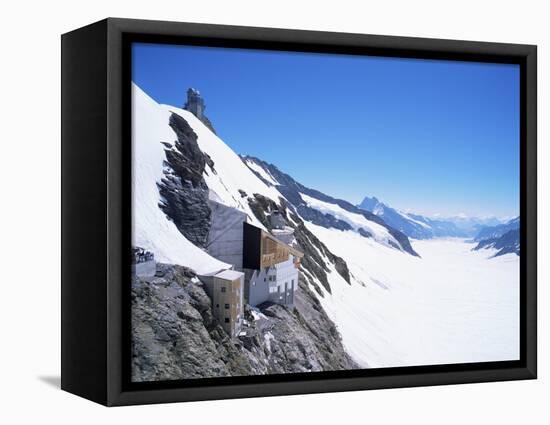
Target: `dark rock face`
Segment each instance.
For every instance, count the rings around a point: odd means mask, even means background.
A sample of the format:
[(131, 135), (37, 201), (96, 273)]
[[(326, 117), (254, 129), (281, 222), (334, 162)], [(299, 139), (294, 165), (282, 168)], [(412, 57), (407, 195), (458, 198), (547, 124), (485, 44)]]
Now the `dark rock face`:
[(372, 238), (373, 236), (370, 232), (362, 228), (359, 228), (358, 231), (359, 234), (364, 237), (368, 238)]
[(493, 256), (495, 257), (510, 253), (514, 253), (519, 256), (520, 254), (520, 217), (517, 217), (503, 224), (495, 226), (487, 226), (481, 229), (474, 239), (478, 244), (473, 250), (478, 250), (488, 248), (493, 248), (499, 251)]
[[(208, 377), (208, 372), (223, 375), (226, 368), (218, 353), (218, 348), (207, 331), (208, 319), (204, 320), (199, 311), (205, 311), (205, 316), (208, 316), (209, 298), (200, 287), (192, 285), (190, 281), (192, 274), (188, 269), (177, 267), (170, 269), (164, 268), (168, 270), (163, 277), (159, 277), (149, 280), (133, 277), (132, 288), (132, 373), (133, 382)], [(220, 327), (217, 332), (225, 333)]]
[(481, 240), (478, 244), (474, 249), (475, 250), (485, 249), (492, 248), (499, 250), (494, 256), (495, 257), (510, 253), (514, 253), (519, 256), (520, 254), (520, 236), (519, 229), (513, 229), (515, 230), (510, 230), (503, 234), (503, 235)]
[(214, 377), (354, 369), (358, 367), (344, 350), (339, 333), (320, 305), (318, 300), (303, 281), (299, 282), (294, 309), (272, 304), (262, 305), (254, 314), (248, 309), (245, 314), (248, 323), (245, 334), (237, 339), (230, 339), (212, 314), (210, 299), (190, 270), (184, 267), (159, 264), (157, 277), (146, 279), (134, 277), (132, 284), (132, 380), (136, 382)]
[(271, 330), (273, 337), (270, 349), (271, 353), (269, 361), (271, 368), (270, 374), (279, 371), (284, 373), (357, 369), (358, 365), (351, 359), (342, 346), (340, 334), (334, 324), (325, 313), (319, 301), (304, 281), (300, 279), (295, 301), (296, 307), (292, 310), (277, 304), (262, 307), (260, 311), (275, 323)]
[(178, 137), (173, 148), (170, 144), (165, 150), (166, 157), (164, 177), (158, 185), (162, 200), (159, 206), (174, 223), (180, 232), (190, 241), (200, 247), (205, 247), (210, 227), (211, 212), (208, 202), (208, 188), (203, 177), (203, 173), (207, 165), (211, 172), (215, 172), (213, 160), (201, 151), (198, 145), (196, 135), (185, 119), (172, 113), (169, 124)]
[(365, 197), (362, 202), (358, 205), (358, 207), (363, 209), (374, 213), (375, 208), (382, 204), (381, 203), (376, 197), (369, 198), (371, 197)]
[(403, 250), (412, 255), (418, 257), (420, 257), (418, 253), (413, 249), (409, 239), (408, 238), (405, 234), (395, 229), (388, 226), (386, 226), (390, 234), (391, 235), (398, 241), (401, 246)]
[[(414, 256), (419, 256), (412, 247), (408, 238), (405, 234), (387, 224), (384, 220), (371, 212), (360, 208), (344, 200), (334, 198), (316, 190), (304, 186), (296, 181), (290, 176), (282, 172), (274, 165), (250, 156), (242, 156), (241, 158), (245, 164), (247, 160), (252, 161), (266, 170), (278, 183), (277, 188), (283, 195), (294, 207), (299, 214), (306, 220), (328, 228), (336, 228), (340, 230), (348, 230), (352, 228), (348, 223), (338, 219), (329, 214), (324, 214), (315, 209), (308, 207), (299, 194), (302, 193), (322, 201), (334, 204), (349, 212), (362, 215), (369, 220), (381, 225), (387, 229), (392, 236), (398, 241), (401, 246), (397, 247)], [(259, 173), (249, 167), (254, 174), (267, 184), (272, 186), (272, 184), (263, 179)]]
[(521, 218), (517, 217), (505, 223), (500, 225), (494, 226), (488, 226), (484, 227), (479, 231), (474, 240), (479, 242), (487, 239), (496, 239), (502, 236), (511, 230), (518, 230), (520, 225), (520, 219)]
[(208, 128), (215, 134), (217, 134), (214, 128), (212, 123), (209, 118), (205, 115), (202, 116), (201, 120), (205, 125)]
[(297, 211), (302, 218), (314, 224), (322, 226), (326, 228), (335, 228), (341, 230), (351, 230), (353, 227), (346, 222), (342, 220), (336, 218), (332, 215), (323, 213), (315, 209), (302, 204), (297, 207)]

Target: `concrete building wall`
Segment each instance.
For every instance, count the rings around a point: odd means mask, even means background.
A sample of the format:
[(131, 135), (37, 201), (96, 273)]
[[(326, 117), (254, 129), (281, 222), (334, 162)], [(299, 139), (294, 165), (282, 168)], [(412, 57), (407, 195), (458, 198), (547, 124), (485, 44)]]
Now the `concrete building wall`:
[(243, 264), (243, 224), (246, 219), (246, 213), (224, 205), (210, 199), (209, 204), (212, 210), (211, 225), (207, 243), (207, 250), (210, 255), (219, 260), (233, 265), (234, 269), (238, 270), (242, 270)]
[(268, 301), (279, 304), (292, 306), (294, 303), (295, 292), (298, 286), (298, 280), (299, 272), (295, 267), (292, 255), (288, 260), (271, 267), (258, 270), (253, 270), (249, 269), (245, 270), (245, 297), (248, 303), (252, 306), (256, 306)]
[(275, 278), (274, 287), (270, 288), (270, 301), (280, 304), (287, 305), (294, 305), (294, 294), (298, 285), (298, 271), (294, 265), (293, 257), (291, 256), (287, 261), (278, 264), (273, 267)]
[(241, 329), (244, 311), (243, 306), (243, 300), (244, 278), (242, 274), (240, 278), (235, 280), (226, 280), (218, 277), (214, 277), (214, 286), (213, 307), (214, 315), (217, 317), (225, 331), (232, 336), (237, 336)]
[(205, 291), (209, 296), (212, 300), (214, 295), (213, 293), (214, 281), (214, 275), (212, 274), (210, 275), (200, 275), (199, 278), (202, 283), (203, 283)]
[(204, 285), (205, 290), (212, 300), (212, 308), (213, 314), (218, 320), (225, 331), (232, 337), (237, 336), (241, 329), (244, 316), (244, 273), (231, 270), (226, 270), (216, 274), (199, 276), (199, 278)]
[(259, 305), (269, 300), (269, 284), (267, 280), (268, 269), (257, 270), (249, 269), (245, 269), (245, 298), (248, 304), (255, 306)]

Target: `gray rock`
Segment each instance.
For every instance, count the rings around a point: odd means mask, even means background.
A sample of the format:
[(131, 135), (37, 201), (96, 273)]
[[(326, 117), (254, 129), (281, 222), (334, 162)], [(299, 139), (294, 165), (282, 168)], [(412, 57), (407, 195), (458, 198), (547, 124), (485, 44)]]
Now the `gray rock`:
[(173, 113), (170, 118), (170, 125), (177, 135), (176, 145), (165, 150), (166, 156), (164, 176), (158, 185), (162, 200), (159, 206), (174, 223), (180, 232), (189, 240), (196, 245), (205, 248), (211, 221), (211, 210), (208, 203), (208, 188), (204, 179), (203, 174), (207, 165), (214, 171), (214, 163), (210, 157), (202, 152), (198, 145), (196, 135), (185, 119)]
[(496, 257), (510, 253), (514, 253), (519, 256), (520, 254), (520, 237), (519, 228), (510, 230), (503, 234), (503, 235), (485, 239), (481, 240), (478, 244), (473, 250), (487, 249), (491, 248), (496, 249), (499, 251), (492, 257)]
[(160, 287), (140, 278), (134, 278), (132, 289), (132, 377), (135, 382), (212, 377), (233, 376), (353, 369), (358, 367), (345, 351), (338, 332), (305, 282), (300, 280), (296, 296), (295, 308), (290, 309), (281, 305), (269, 304), (260, 306), (260, 311), (265, 317), (256, 322), (248, 307), (245, 313), (248, 325), (244, 329), (246, 334), (238, 339), (230, 339), (212, 314), (211, 301), (200, 283), (191, 282), (192, 272), (184, 267), (162, 265), (169, 286)]

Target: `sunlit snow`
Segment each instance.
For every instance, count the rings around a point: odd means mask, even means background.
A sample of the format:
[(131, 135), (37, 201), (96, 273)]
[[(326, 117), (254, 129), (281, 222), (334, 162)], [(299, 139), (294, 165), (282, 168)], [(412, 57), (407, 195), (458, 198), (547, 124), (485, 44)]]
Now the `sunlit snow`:
[(350, 286), (334, 271), (330, 276), (332, 294), (320, 299), (323, 306), (341, 332), (346, 349), (360, 364), (370, 367), (381, 367), (512, 360), (519, 358), (519, 257), (513, 254), (490, 259), (493, 252), (472, 251), (473, 244), (460, 239), (435, 239), (422, 241), (412, 240), (413, 248), (420, 254), (421, 258), (383, 247), (355, 232), (324, 228), (307, 222), (307, 227), (319, 237), (335, 254), (345, 258), (354, 278)]
[(275, 180), (271, 174), (268, 174), (268, 172), (254, 161), (249, 159), (244, 160), (246, 161), (247, 166), (257, 173), (265, 180), (274, 185), (278, 185), (279, 183)]
[(167, 219), (163, 211), (159, 208), (160, 196), (157, 184), (163, 176), (163, 163), (165, 159), (164, 147), (161, 142), (172, 143), (176, 139), (176, 135), (168, 125), (170, 114), (167, 110), (159, 108), (157, 103), (143, 92), (138, 86), (132, 84), (132, 120), (133, 124), (132, 135), (133, 172), (132, 185), (133, 207), (132, 240), (133, 246), (138, 246), (154, 253), (156, 261), (184, 265), (193, 269), (198, 273), (208, 273), (226, 268), (230, 266), (215, 259), (186, 239), (179, 231), (173, 222)]
[(242, 197), (239, 190), (243, 191), (250, 197), (256, 194), (264, 195), (276, 201), (282, 196), (274, 187), (270, 187), (260, 180), (242, 161), (236, 153), (189, 111), (166, 105), (158, 105), (168, 113), (176, 113), (186, 120), (198, 136), (198, 144), (201, 150), (209, 155), (213, 161), (215, 172), (209, 169), (205, 170), (204, 177), (208, 186), (224, 204), (241, 210), (247, 213), (250, 222), (259, 227), (264, 227), (251, 211), (247, 199)]
[(343, 209), (343, 208), (336, 204), (328, 203), (301, 193), (300, 196), (309, 207), (316, 209), (325, 214), (330, 214), (336, 218), (346, 222), (356, 230), (362, 228), (370, 232), (376, 241), (386, 244), (390, 241), (395, 245), (399, 246), (399, 244), (395, 238), (391, 236), (387, 229), (379, 224), (369, 220), (361, 214), (353, 213)]

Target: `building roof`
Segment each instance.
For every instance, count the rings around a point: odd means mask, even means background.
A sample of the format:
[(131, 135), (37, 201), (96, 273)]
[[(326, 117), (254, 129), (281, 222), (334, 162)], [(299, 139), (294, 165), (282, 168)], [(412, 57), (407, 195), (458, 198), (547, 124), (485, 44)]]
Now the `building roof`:
[(295, 256), (300, 258), (304, 256), (304, 253), (297, 249), (280, 240), (270, 233), (264, 230), (261, 230), (264, 235), (268, 238), (279, 244), (283, 245), (289, 249), (290, 253), (291, 253)]
[(243, 276), (244, 276), (244, 273), (233, 270), (224, 270), (214, 276), (225, 280), (233, 281), (239, 279)]

